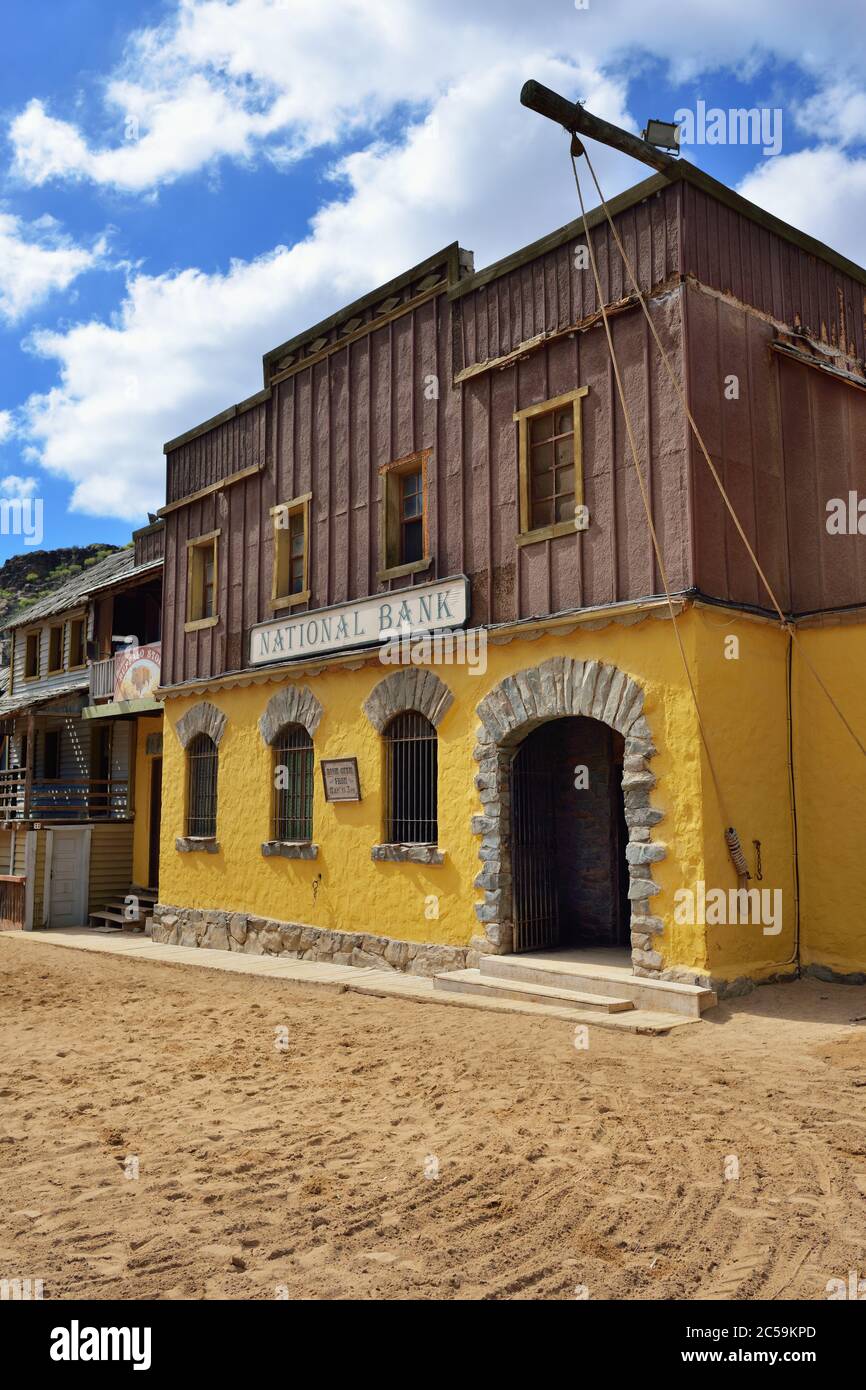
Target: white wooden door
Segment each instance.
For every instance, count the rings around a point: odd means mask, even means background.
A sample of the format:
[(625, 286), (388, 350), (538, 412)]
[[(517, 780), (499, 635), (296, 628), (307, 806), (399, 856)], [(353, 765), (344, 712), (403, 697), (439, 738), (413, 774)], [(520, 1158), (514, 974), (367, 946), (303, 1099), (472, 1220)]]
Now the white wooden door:
[(50, 879), (48, 890), (48, 926), (52, 928), (84, 925), (86, 921), (88, 870), (89, 831), (81, 829), (55, 829), (50, 832), (51, 844), (46, 865)]

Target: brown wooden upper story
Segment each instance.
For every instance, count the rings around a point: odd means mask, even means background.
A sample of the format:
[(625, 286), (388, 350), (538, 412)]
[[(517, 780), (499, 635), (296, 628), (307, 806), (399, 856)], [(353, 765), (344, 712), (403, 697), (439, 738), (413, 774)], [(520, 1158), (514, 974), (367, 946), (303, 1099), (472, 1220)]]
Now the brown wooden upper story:
[[(250, 629), (261, 621), (463, 573), (471, 580), (471, 624), (497, 623), (654, 595), (662, 588), (631, 457), (590, 269), (582, 265), (583, 224), (574, 223), (477, 274), (469, 254), (454, 245), (265, 356), (263, 390), (167, 445), (163, 660), (163, 688), (247, 667)], [(654, 320), (742, 523), (785, 610), (803, 612), (866, 602), (866, 573), (857, 537), (827, 533), (826, 503), (858, 487), (866, 498), (866, 379), (864, 375), (864, 271), (682, 162), (675, 177), (656, 175), (611, 202), (611, 211)], [(688, 430), (602, 212), (588, 215), (618, 359), (671, 588), (765, 609), (769, 603)], [(574, 529), (575, 505), (589, 512), (586, 530)]]

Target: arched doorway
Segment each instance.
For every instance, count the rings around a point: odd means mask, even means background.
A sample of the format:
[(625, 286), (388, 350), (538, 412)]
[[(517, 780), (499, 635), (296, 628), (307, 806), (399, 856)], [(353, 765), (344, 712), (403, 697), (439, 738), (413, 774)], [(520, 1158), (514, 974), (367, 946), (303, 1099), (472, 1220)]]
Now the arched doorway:
[(625, 851), (628, 838), (622, 786), (624, 739), (619, 732), (594, 718), (577, 716), (551, 719), (527, 735), (514, 752), (510, 766), (510, 836), (513, 895), (514, 951), (562, 948), (622, 948), (630, 945), (629, 877)]

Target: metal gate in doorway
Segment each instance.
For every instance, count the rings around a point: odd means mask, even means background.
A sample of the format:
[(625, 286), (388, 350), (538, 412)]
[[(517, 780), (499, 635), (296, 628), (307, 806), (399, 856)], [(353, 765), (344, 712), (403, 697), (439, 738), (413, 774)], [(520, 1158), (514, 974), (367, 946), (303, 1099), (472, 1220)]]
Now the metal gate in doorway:
[(529, 736), (519, 748), (511, 763), (511, 854), (513, 887), (514, 951), (526, 951), (554, 947), (559, 944), (559, 914), (556, 878), (556, 823), (553, 780), (547, 741)]

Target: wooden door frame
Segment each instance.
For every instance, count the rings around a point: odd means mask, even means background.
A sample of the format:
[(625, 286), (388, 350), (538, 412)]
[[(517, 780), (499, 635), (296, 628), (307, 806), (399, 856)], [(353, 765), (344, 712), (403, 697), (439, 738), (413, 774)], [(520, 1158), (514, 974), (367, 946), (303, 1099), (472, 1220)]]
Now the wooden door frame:
[(81, 872), (79, 892), (81, 926), (88, 921), (90, 869), (92, 826), (88, 825), (81, 827), (67, 826), (50, 828), (46, 833), (46, 847), (43, 886), (43, 925), (49, 930), (51, 926), (50, 921), (52, 890), (52, 873), (55, 829), (58, 833), (81, 834), (84, 838), (81, 860)]
[[(152, 877), (151, 871), (154, 846), (154, 774), (157, 763), (159, 767), (160, 793), (160, 820), (161, 820), (163, 763), (163, 755), (154, 755), (150, 760), (148, 796), (148, 878)], [(156, 846), (156, 862), (157, 874), (155, 883), (149, 883), (145, 886), (158, 889), (160, 853), (160, 837), (158, 831)]]

